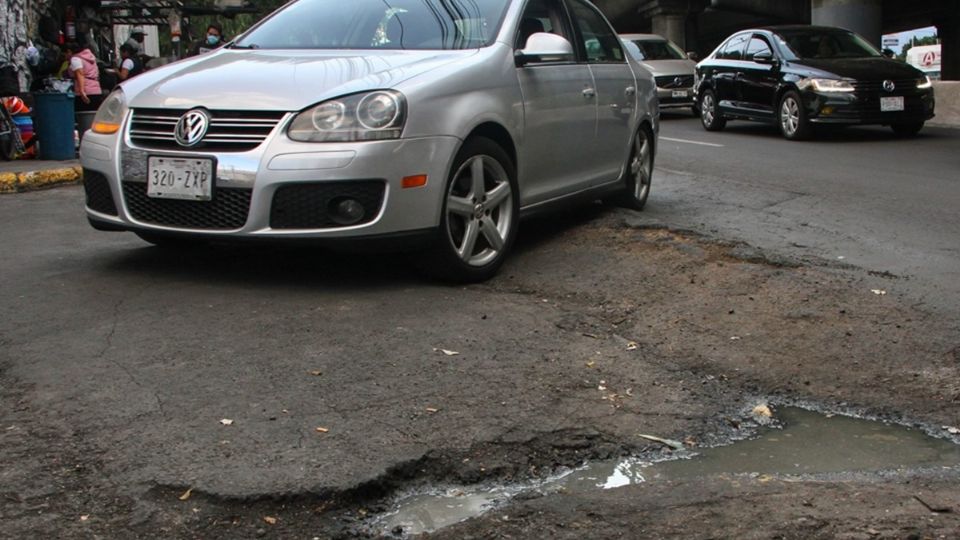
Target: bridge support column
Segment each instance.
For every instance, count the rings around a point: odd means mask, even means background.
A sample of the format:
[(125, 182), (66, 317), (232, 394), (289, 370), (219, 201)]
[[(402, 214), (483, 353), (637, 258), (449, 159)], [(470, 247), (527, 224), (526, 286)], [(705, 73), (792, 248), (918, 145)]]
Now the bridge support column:
[(856, 32), (878, 47), (881, 45), (882, 27), (882, 0), (812, 0), (811, 7), (811, 23), (815, 25), (832, 26), (844, 28)]
[(938, 35), (941, 40), (941, 49), (942, 53), (941, 64), (941, 79), (949, 81), (960, 81), (960, 15), (956, 15), (941, 18), (935, 21), (937, 28)]
[(652, 33), (660, 35), (679, 45), (682, 49), (686, 47), (686, 19), (685, 15), (669, 14), (660, 14), (652, 17)]

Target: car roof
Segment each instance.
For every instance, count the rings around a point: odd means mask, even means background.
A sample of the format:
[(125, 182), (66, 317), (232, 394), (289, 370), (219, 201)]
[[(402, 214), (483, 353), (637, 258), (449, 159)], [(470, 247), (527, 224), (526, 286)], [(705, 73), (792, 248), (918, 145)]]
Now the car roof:
[(649, 40), (664, 41), (668, 41), (665, 37), (655, 34), (631, 33), (633, 34), (619, 34), (620, 39), (633, 40)]
[(850, 31), (843, 28), (827, 26), (801, 25), (773, 25), (771, 26), (766, 26), (755, 29), (755, 31), (767, 31), (777, 33), (784, 31), (800, 31), (823, 32), (842, 32), (849, 33)]

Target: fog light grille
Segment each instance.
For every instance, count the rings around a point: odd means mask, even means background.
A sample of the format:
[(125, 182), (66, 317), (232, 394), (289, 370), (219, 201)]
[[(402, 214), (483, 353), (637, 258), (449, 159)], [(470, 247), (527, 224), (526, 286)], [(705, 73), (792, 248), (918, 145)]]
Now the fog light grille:
[[(357, 225), (373, 221), (379, 213), (384, 198), (385, 182), (381, 180), (361, 180), (354, 181), (298, 183), (285, 185), (278, 188), (273, 197), (271, 212), (270, 226), (275, 229), (316, 229), (340, 227), (347, 225)], [(343, 205), (343, 201), (355, 201), (355, 204)], [(347, 205), (353, 208), (352, 212), (347, 210)], [(356, 205), (362, 208), (362, 216), (359, 209)], [(350, 217), (360, 215), (357, 219)]]
[(86, 196), (86, 206), (92, 210), (100, 213), (113, 216), (117, 216), (118, 212), (113, 198), (108, 179), (102, 174), (95, 171), (83, 169), (83, 184)]

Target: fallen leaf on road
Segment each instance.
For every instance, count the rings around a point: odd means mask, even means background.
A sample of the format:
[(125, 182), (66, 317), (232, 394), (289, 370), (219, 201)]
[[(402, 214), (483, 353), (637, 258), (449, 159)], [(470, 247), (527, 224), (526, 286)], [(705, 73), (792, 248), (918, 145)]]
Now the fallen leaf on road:
[(767, 483), (774, 479), (773, 478), (773, 477), (769, 475), (760, 475), (762, 476), (758, 477), (758, 482), (763, 483)]
[(741, 337), (739, 336), (731, 336), (730, 339), (732, 341), (736, 341), (741, 340)]
[(324, 427), (316, 427), (315, 430), (319, 433), (328, 433), (329, 431), (329, 429)]
[(188, 489), (185, 492), (179, 496), (179, 500), (184, 501), (186, 501), (191, 497), (192, 493), (192, 487)]
[(457, 351), (442, 349), (434, 348), (433, 350), (441, 353), (447, 356), (455, 356), (461, 354)]
[(589, 333), (584, 333), (581, 335), (594, 339), (599, 339), (599, 336), (595, 334)]
[(220, 420), (220, 423), (225, 426), (229, 426), (233, 424), (234, 422), (234, 420), (225, 418)]
[(632, 397), (633, 395), (633, 390), (632, 388), (628, 388), (625, 392), (626, 395)]
[(773, 416), (772, 412), (768, 406), (764, 404), (760, 404), (753, 408), (752, 413), (757, 416), (761, 416), (769, 418)]
[(426, 409), (425, 407), (426, 412), (431, 413), (435, 413), (439, 411), (439, 409), (431, 407), (427, 407)]
[(628, 351), (632, 351), (637, 349), (639, 345), (635, 342), (633, 342), (632, 341), (627, 344), (626, 348)]
[(278, 520), (276, 517), (268, 516), (264, 516), (263, 519), (264, 522), (271, 525), (275, 525), (276, 524)]
[(314, 376), (320, 376), (322, 375), (322, 371), (318, 370), (312, 370), (314, 371), (310, 371), (309, 373)]
[(594, 367), (595, 363), (595, 361), (590, 361), (585, 363), (586, 367), (590, 368)]
[(876, 295), (886, 295), (887, 293), (887, 291), (880, 289), (871, 289), (871, 292)]
[(90, 516), (88, 515), (81, 515), (80, 517), (80, 521), (84, 521), (84, 522), (88, 520)]
[(663, 444), (667, 446), (676, 450), (683, 449), (683, 444), (677, 441), (644, 434), (638, 434), (638, 437)]

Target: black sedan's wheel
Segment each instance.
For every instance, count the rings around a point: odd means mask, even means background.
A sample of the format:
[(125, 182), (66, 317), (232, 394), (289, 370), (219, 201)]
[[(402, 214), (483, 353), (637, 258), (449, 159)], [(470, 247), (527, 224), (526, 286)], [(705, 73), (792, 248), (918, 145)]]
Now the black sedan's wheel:
[(917, 122), (901, 123), (891, 125), (892, 130), (897, 136), (904, 137), (914, 137), (921, 131), (924, 126), (924, 121)]
[(654, 146), (653, 137), (648, 127), (644, 125), (638, 131), (632, 144), (625, 180), (625, 190), (619, 200), (623, 206), (637, 210), (642, 210), (649, 196), (653, 172), (654, 156)]
[(514, 164), (502, 147), (489, 139), (477, 137), (467, 141), (456, 157), (450, 178), (447, 183), (438, 239), (428, 260), (427, 270), (441, 278), (457, 282), (480, 282), (495, 275), (511, 248), (517, 233), (519, 214), (519, 199)]
[(788, 91), (782, 96), (778, 110), (778, 122), (782, 135), (789, 140), (803, 140), (810, 137), (812, 130), (807, 114), (799, 94), (794, 91)]
[(703, 91), (701, 96), (699, 105), (701, 122), (704, 128), (709, 131), (719, 131), (725, 128), (726, 120), (720, 113), (716, 96), (713, 90), (708, 89)]

